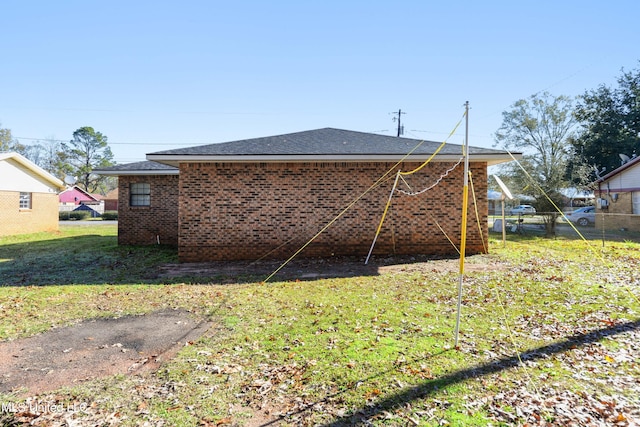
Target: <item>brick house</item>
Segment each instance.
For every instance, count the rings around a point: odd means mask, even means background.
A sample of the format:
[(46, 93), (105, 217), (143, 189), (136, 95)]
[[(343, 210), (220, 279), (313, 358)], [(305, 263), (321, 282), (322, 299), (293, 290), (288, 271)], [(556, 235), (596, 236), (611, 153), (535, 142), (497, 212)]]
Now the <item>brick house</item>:
[(115, 188), (102, 197), (102, 199), (104, 202), (104, 207), (105, 211), (117, 211), (118, 209), (118, 190), (119, 189)]
[[(147, 161), (101, 169), (93, 172), (119, 177), (119, 244), (150, 244), (161, 243), (177, 245), (180, 260), (186, 262), (289, 257), (327, 225), (332, 224), (307, 246), (300, 256), (366, 255), (373, 239), (398, 170), (407, 171), (414, 169), (433, 155), (440, 143), (328, 128), (310, 131), (156, 152), (147, 155)], [(457, 253), (447, 238), (459, 243), (463, 177), (462, 146), (447, 144), (430, 163), (416, 174), (405, 177), (399, 188), (409, 192), (423, 190), (438, 183), (431, 189), (413, 197), (397, 191), (394, 195), (392, 208), (379, 236), (374, 254), (418, 254), (449, 255)], [(470, 148), (470, 168), (482, 230), (478, 230), (472, 203), (467, 241), (467, 254), (485, 252), (487, 237), (487, 166), (511, 160), (507, 152), (483, 148)]]
[(624, 228), (634, 231), (640, 231), (640, 157), (634, 157), (616, 169), (596, 181), (597, 186), (596, 195), (599, 199), (595, 225), (601, 228), (603, 219), (607, 228)]
[(58, 191), (64, 189), (64, 183), (18, 153), (12, 152), (0, 153), (0, 236), (22, 234), (58, 230)]

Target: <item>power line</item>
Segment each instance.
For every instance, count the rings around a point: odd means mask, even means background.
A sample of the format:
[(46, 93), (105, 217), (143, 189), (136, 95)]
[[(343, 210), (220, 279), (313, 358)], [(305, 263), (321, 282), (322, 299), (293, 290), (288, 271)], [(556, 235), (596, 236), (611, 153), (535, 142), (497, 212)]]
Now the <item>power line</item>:
[[(199, 142), (201, 143), (189, 142), (176, 143), (172, 142), (114, 142), (108, 141), (108, 145), (147, 145), (151, 146), (164, 145), (180, 146), (199, 145), (210, 144), (208, 143)], [(71, 140), (65, 140), (46, 138), (37, 138), (29, 137), (13, 136), (14, 139), (26, 140), (35, 141), (68, 143)]]

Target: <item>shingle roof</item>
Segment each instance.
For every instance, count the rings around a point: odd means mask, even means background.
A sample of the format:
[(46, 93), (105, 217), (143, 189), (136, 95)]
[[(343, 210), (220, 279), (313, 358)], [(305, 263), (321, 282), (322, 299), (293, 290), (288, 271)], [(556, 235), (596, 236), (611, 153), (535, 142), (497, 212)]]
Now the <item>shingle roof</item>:
[(628, 169), (629, 168), (634, 167), (635, 164), (640, 163), (640, 157), (634, 157), (619, 167), (610, 172), (604, 176), (598, 179), (596, 182), (601, 183), (599, 182), (604, 182), (624, 171)]
[[(102, 175), (166, 174), (178, 174), (178, 164), (184, 162), (208, 161), (225, 162), (277, 162), (300, 161), (398, 161), (411, 152), (411, 161), (421, 161), (432, 155), (440, 146), (442, 142), (428, 141), (331, 128), (321, 129), (264, 137), (160, 151), (147, 154), (148, 161), (125, 164), (93, 171)], [(469, 147), (470, 161), (483, 161), (490, 165), (510, 161), (511, 157), (506, 151), (475, 147)], [(437, 160), (453, 161), (462, 157), (462, 145), (447, 143), (438, 154)]]
[(93, 172), (103, 175), (124, 175), (133, 174), (156, 175), (178, 174), (178, 169), (172, 166), (152, 161), (142, 161), (138, 162), (117, 165), (93, 170)]
[[(199, 156), (203, 155), (226, 156), (255, 156), (266, 155), (270, 156), (307, 155), (405, 155), (423, 141), (417, 139), (401, 138), (391, 136), (330, 128), (320, 129), (266, 137), (257, 138), (168, 150), (151, 153), (148, 156), (170, 155)], [(417, 154), (432, 154), (442, 142), (424, 141), (420, 147), (414, 152)], [(470, 154), (505, 154), (503, 151), (474, 147), (470, 147)], [(447, 144), (440, 153), (445, 154), (459, 154), (463, 151), (460, 145)]]
[[(411, 161), (423, 161), (436, 152), (441, 142), (428, 141), (330, 128), (324, 128), (315, 130), (265, 137), (161, 151), (147, 154), (147, 159), (175, 166), (185, 162), (306, 162), (310, 161), (329, 162), (358, 162), (377, 161), (384, 162), (404, 160)], [(475, 147), (469, 147), (470, 161), (486, 162), (489, 166), (512, 160), (506, 151)], [(447, 143), (433, 161), (455, 161), (462, 156), (462, 145)]]

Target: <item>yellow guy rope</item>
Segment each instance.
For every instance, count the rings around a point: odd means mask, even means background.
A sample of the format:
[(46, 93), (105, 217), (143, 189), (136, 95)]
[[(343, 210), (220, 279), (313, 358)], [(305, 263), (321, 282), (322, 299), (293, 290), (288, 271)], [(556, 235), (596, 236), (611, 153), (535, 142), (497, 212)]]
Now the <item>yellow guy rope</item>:
[(381, 230), (394, 193), (396, 189), (399, 178), (416, 173), (426, 166), (441, 150), (446, 144), (448, 140), (457, 130), (466, 115), (466, 111), (447, 137), (427, 160), (413, 170), (406, 172), (398, 171), (396, 178), (383, 213), (381, 220), (378, 226), (369, 252), (365, 262), (366, 265), (369, 260), (378, 237)]
[(432, 220), (433, 218), (435, 224), (447, 239), (453, 247), (456, 252), (460, 255), (460, 251), (452, 240), (448, 235), (445, 230), (441, 227), (436, 218), (432, 215), (431, 214)]
[[(292, 256), (285, 261), (273, 272), (264, 280), (264, 283), (268, 281), (298, 255), (319, 236), (325, 231), (367, 194), (387, 179), (388, 175), (417, 150), (425, 141), (421, 140), (418, 144), (399, 160), (388, 170), (373, 184), (370, 187), (357, 197), (350, 203), (330, 221), (318, 232), (295, 252)], [(439, 151), (446, 142), (446, 139), (437, 150)], [(462, 120), (456, 125), (456, 130)]]
[(507, 316), (507, 312), (504, 304), (497, 290), (493, 287), (494, 294), (497, 299), (502, 311), (502, 315), (505, 327), (506, 327), (508, 335), (520, 365), (524, 371), (528, 382), (531, 386), (536, 394), (539, 396), (538, 389), (530, 373), (528, 367), (524, 363), (521, 357), (521, 354), (519, 350), (516, 342)]
[(384, 209), (382, 217), (375, 234), (374, 239), (371, 246), (365, 261), (365, 265), (367, 264), (370, 258), (376, 242), (382, 227), (388, 211), (391, 205), (393, 195), (397, 186), (400, 177), (402, 172), (398, 171), (388, 199)]
[(476, 221), (485, 253), (489, 253), (485, 242), (481, 224), (480, 221), (480, 217), (478, 209), (476, 196), (472, 178), (472, 174), (473, 173), (469, 172), (469, 180), (471, 188), (473, 201), (475, 212), (476, 217)]
[(419, 171), (427, 165), (439, 152), (446, 144), (449, 138), (455, 133), (462, 122), (466, 115), (466, 111), (447, 137), (429, 158), (422, 164), (418, 167), (411, 171), (405, 172), (400, 172), (401, 175), (405, 176), (413, 174)]

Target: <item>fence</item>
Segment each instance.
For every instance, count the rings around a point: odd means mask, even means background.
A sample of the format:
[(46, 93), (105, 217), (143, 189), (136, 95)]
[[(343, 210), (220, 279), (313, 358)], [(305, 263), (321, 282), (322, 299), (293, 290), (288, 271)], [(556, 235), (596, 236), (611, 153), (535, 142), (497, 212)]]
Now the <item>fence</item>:
[[(591, 216), (587, 225), (581, 225), (577, 223), (578, 218), (572, 219), (573, 226), (563, 217), (558, 217), (555, 228), (555, 236), (572, 237), (580, 238), (580, 235), (589, 240), (610, 240), (621, 241), (626, 240), (640, 242), (640, 215), (608, 213), (599, 211)], [(507, 233), (516, 234), (546, 236), (546, 230), (544, 220), (544, 213), (538, 213), (534, 215), (505, 215), (505, 227)], [(492, 214), (489, 218), (489, 231), (502, 233), (502, 216)]]

